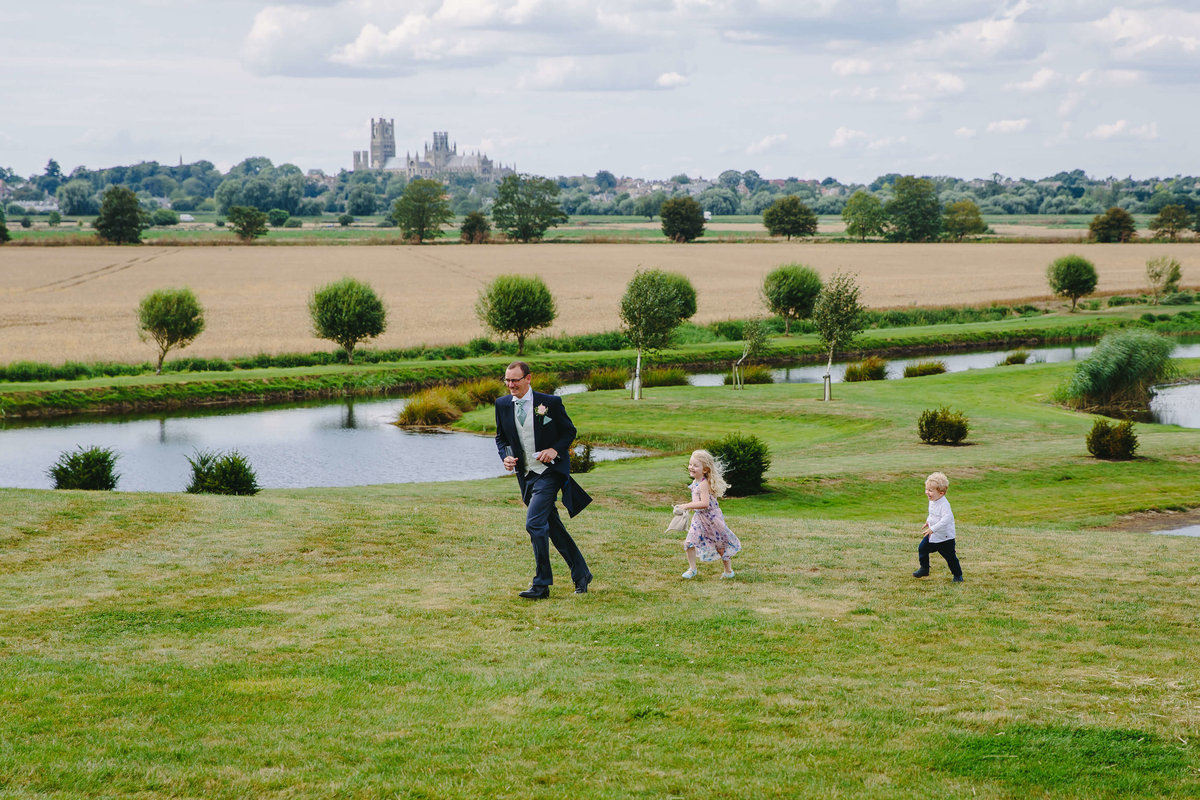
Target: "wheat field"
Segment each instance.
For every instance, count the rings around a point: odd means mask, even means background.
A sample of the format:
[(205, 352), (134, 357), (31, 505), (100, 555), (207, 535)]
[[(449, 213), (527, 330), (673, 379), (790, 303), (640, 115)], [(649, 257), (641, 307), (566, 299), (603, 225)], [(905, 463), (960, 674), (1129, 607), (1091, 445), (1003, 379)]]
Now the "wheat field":
[(1061, 255), (1078, 252), (1097, 265), (1100, 293), (1131, 293), (1145, 288), (1145, 260), (1167, 253), (1182, 261), (1184, 285), (1196, 285), (1200, 266), (1200, 243), (1109, 245), (1087, 244), (858, 244), (779, 241), (770, 243), (457, 245), (397, 246), (35, 247), (0, 249), (0, 361), (140, 361), (150, 359), (153, 347), (138, 340), (135, 311), (141, 296), (156, 288), (190, 286), (206, 309), (207, 329), (186, 352), (191, 356), (218, 357), (334, 349), (312, 335), (306, 304), (313, 288), (348, 275), (371, 284), (381, 294), (389, 313), (388, 330), (370, 345), (382, 348), (462, 343), (485, 333), (472, 311), (480, 289), (499, 274), (541, 275), (557, 300), (559, 315), (550, 333), (598, 332), (618, 328), (618, 304), (627, 282), (638, 269), (659, 268), (688, 275), (698, 293), (697, 323), (763, 314), (760, 286), (766, 273), (781, 263), (804, 263), (827, 277), (837, 271), (856, 272), (864, 303), (874, 308), (968, 304), (1047, 297), (1045, 266)]

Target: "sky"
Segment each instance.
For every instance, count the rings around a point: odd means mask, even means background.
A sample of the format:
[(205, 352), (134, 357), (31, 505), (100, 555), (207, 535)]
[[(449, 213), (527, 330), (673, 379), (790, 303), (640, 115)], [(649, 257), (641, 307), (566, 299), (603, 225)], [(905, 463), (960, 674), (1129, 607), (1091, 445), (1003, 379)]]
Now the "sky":
[(394, 119), (398, 153), (423, 150), (435, 131), (446, 131), (461, 153), (481, 152), (524, 173), (549, 176), (611, 173), (639, 178), (714, 177), (724, 169), (755, 170), (763, 177), (868, 182), (886, 173), (984, 178), (994, 176), (1037, 178), (1079, 168), (1092, 177), (1163, 177), (1200, 174), (1200, 0), (330, 0), (266, 3), (261, 0), (5, 0), (0, 15), (0, 166), (40, 175), (51, 157), (67, 172), (149, 161), (172, 164), (209, 160), (223, 171), (252, 155), (330, 173), (352, 167), (352, 151), (368, 149), (371, 118)]

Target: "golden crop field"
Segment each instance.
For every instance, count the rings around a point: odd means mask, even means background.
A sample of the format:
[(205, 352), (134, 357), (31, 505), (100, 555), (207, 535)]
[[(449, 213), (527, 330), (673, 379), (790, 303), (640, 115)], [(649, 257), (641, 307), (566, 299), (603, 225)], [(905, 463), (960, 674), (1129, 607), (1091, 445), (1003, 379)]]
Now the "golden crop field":
[(472, 310), (480, 289), (498, 274), (541, 275), (557, 300), (560, 314), (550, 333), (598, 332), (618, 328), (618, 305), (628, 279), (640, 268), (660, 268), (688, 275), (698, 293), (697, 323), (764, 314), (759, 292), (764, 274), (781, 263), (800, 262), (827, 276), (838, 271), (856, 272), (864, 303), (872, 307), (957, 305), (1047, 297), (1045, 267), (1057, 256), (1078, 252), (1097, 265), (1100, 293), (1131, 293), (1145, 288), (1145, 260), (1167, 253), (1182, 261), (1184, 285), (1195, 285), (1200, 274), (1200, 243), (1156, 244), (861, 244), (776, 241), (767, 243), (458, 245), (396, 246), (34, 247), (0, 249), (0, 364), (24, 359), (47, 362), (150, 359), (153, 347), (138, 340), (135, 311), (141, 296), (156, 288), (190, 286), (206, 309), (207, 329), (185, 353), (207, 357), (310, 351), (335, 347), (312, 336), (306, 303), (313, 288), (348, 275), (369, 283), (381, 294), (389, 313), (389, 330), (369, 345), (382, 348), (463, 343), (484, 333)]

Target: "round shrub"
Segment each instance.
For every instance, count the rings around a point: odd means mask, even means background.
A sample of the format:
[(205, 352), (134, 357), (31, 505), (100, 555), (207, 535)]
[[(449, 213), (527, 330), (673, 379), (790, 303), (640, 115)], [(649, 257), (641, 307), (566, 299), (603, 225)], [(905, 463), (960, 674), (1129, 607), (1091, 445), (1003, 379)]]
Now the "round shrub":
[(687, 374), (681, 367), (668, 367), (664, 368), (650, 368), (642, 371), (642, 387), (671, 386), (683, 386), (688, 385)]
[(1019, 365), (1028, 363), (1032, 354), (1029, 350), (1022, 348), (1018, 348), (1010, 353), (1001, 361), (999, 365)]
[(260, 490), (255, 473), (246, 459), (236, 449), (225, 453), (214, 451), (196, 451), (194, 458), (187, 457), (192, 469), (192, 480), (186, 488), (186, 493), (200, 493), (247, 496), (257, 494)]
[[(762, 365), (753, 364), (742, 367), (742, 381), (743, 385), (750, 384), (770, 384), (774, 383), (774, 375), (772, 371), (769, 367)], [(732, 374), (726, 374), (723, 381), (724, 385), (730, 385), (734, 382)]]
[(1114, 424), (1103, 418), (1097, 418), (1086, 438), (1086, 446), (1089, 453), (1098, 459), (1111, 460), (1132, 460), (1138, 445), (1138, 440), (1133, 431), (1133, 423), (1129, 420)]
[(941, 374), (946, 372), (946, 367), (945, 362), (938, 360), (926, 360), (907, 365), (904, 370), (904, 377), (916, 377), (937, 374)]
[(347, 214), (341, 214), (337, 219), (338, 224), (344, 227), (351, 225), (355, 220), (354, 216)]
[(570, 460), (570, 469), (573, 474), (577, 474), (589, 472), (593, 470), (595, 466), (595, 461), (593, 455), (593, 445), (588, 439), (577, 439), (572, 446)]
[(589, 391), (624, 389), (629, 378), (628, 372), (625, 368), (614, 367), (610, 368), (600, 368), (590, 371), (584, 379), (584, 384)]
[(546, 394), (554, 394), (561, 383), (559, 376), (555, 373), (551, 372), (535, 372), (530, 384), (532, 390)]
[(882, 380), (886, 379), (887, 369), (887, 361), (879, 356), (869, 356), (858, 362), (849, 364), (846, 369), (844, 380), (848, 382)]
[(101, 490), (105, 491), (115, 489), (120, 476), (113, 471), (117, 457), (113, 449), (94, 446), (87, 448), (79, 447), (75, 452), (63, 452), (48, 471), (56, 489)]
[(293, 229), (298, 228), (302, 228), (303, 224), (302, 220), (296, 217), (290, 217), (284, 222), (283, 227)]
[(765, 475), (771, 464), (771, 457), (767, 445), (755, 435), (730, 434), (723, 439), (707, 444), (706, 449), (722, 464), (724, 477), (728, 485), (726, 496), (744, 496), (764, 491)]
[(918, 420), (918, 435), (922, 442), (936, 445), (957, 444), (967, 437), (969, 430), (969, 421), (961, 411), (952, 410), (947, 407), (942, 407), (938, 409), (928, 409), (922, 412)]

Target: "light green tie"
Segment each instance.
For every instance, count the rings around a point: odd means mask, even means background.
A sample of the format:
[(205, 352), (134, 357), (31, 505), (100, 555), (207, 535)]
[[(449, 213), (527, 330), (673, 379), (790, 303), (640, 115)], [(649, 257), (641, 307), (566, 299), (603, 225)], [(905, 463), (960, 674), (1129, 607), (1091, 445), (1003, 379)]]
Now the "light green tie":
[(526, 419), (525, 402), (517, 402), (517, 415), (518, 421), (520, 425), (524, 426)]

